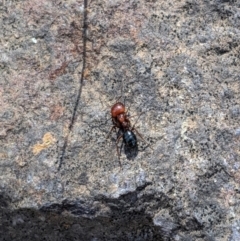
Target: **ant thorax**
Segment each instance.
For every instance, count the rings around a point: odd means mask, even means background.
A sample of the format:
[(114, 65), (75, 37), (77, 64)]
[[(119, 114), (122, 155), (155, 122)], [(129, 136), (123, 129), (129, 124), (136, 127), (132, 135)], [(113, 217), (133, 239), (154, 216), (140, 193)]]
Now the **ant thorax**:
[(125, 113), (121, 113), (123, 114), (119, 114), (117, 117), (117, 119), (121, 126), (121, 128), (125, 129), (130, 127), (130, 123), (128, 118), (127, 117)]
[(125, 122), (126, 116), (124, 113), (122, 113), (118, 115), (117, 118), (120, 123), (121, 123)]

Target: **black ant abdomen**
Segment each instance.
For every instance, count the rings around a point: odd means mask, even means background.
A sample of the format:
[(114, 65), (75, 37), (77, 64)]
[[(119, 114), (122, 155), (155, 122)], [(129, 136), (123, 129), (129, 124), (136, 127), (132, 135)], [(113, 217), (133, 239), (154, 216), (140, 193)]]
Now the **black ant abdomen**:
[(137, 140), (136, 135), (132, 132), (134, 131), (128, 130), (127, 130), (123, 132), (123, 140), (125, 144), (126, 145), (131, 148), (136, 148), (137, 146)]

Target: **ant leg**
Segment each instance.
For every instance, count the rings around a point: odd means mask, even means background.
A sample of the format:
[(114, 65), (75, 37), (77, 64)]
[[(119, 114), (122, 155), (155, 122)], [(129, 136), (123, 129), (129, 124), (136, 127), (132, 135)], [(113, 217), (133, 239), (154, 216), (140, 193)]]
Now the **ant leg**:
[[(132, 130), (134, 130), (134, 128), (140, 117), (144, 112), (143, 112), (139, 114), (137, 119), (132, 127)], [(131, 117), (130, 116), (130, 118), (131, 118)]]
[(122, 141), (120, 149), (120, 155), (121, 157), (121, 153), (123, 145), (123, 141)]
[(141, 139), (146, 143), (146, 141), (143, 137), (137, 130), (137, 129), (133, 127), (132, 130), (133, 131), (134, 130)]
[(107, 122), (111, 119), (113, 118), (111, 117), (107, 119), (106, 122)]
[[(140, 138), (141, 138), (146, 144), (151, 145), (148, 143), (147, 142), (143, 137), (138, 131), (137, 129), (133, 127), (132, 130), (132, 131), (135, 130), (135, 131)], [(149, 146), (151, 150), (152, 149), (153, 150), (151, 147), (151, 146)]]
[[(141, 117), (140, 116), (144, 113), (146, 112), (140, 112), (142, 113), (131, 116), (128, 116), (128, 118), (132, 118), (137, 116)], [(135, 122), (135, 124), (136, 124), (136, 123)]]
[(114, 128), (116, 132), (116, 126), (112, 126), (112, 127), (109, 133), (107, 134), (106, 139), (108, 138), (113, 130)]
[(120, 150), (120, 153), (119, 150), (118, 145), (119, 141), (123, 136), (124, 135), (120, 135), (117, 140), (116, 143), (118, 158), (120, 166), (121, 168), (122, 166), (120, 160), (120, 156), (123, 142), (122, 142)]
[(122, 165), (120, 159), (122, 149), (123, 145), (123, 141), (122, 141), (120, 149), (119, 157), (118, 161), (119, 159), (119, 164), (122, 169)]

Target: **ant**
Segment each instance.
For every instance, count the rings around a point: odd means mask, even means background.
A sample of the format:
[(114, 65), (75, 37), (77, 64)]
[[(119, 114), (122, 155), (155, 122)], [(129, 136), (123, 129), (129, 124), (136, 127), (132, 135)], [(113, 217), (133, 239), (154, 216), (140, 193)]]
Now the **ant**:
[[(107, 137), (110, 135), (113, 130), (114, 129), (118, 128), (118, 137), (116, 143), (117, 151), (119, 159), (120, 161), (120, 154), (122, 147), (122, 145), (119, 153), (119, 151), (118, 144), (121, 138), (123, 138), (123, 141), (127, 147), (132, 148), (132, 149), (137, 148), (137, 140), (136, 136), (133, 131), (135, 131), (140, 138), (145, 142), (146, 142), (140, 133), (136, 130), (135, 125), (135, 123), (132, 127), (129, 118), (130, 118), (127, 114), (127, 112), (124, 104), (120, 102), (116, 102), (111, 108), (111, 116), (113, 125)], [(141, 113), (139, 116), (140, 117)]]

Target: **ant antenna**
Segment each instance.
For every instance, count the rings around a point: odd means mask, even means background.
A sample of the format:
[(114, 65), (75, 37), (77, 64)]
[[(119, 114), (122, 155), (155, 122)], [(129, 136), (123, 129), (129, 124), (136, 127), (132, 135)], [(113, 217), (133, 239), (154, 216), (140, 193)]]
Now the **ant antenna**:
[(116, 104), (122, 97), (122, 95), (118, 97), (115, 102)]
[[(122, 79), (121, 84), (121, 95), (122, 97), (124, 83), (124, 79)], [(124, 102), (124, 104), (125, 104), (125, 103)]]
[(124, 105), (125, 107), (126, 97), (126, 96), (124, 96)]

